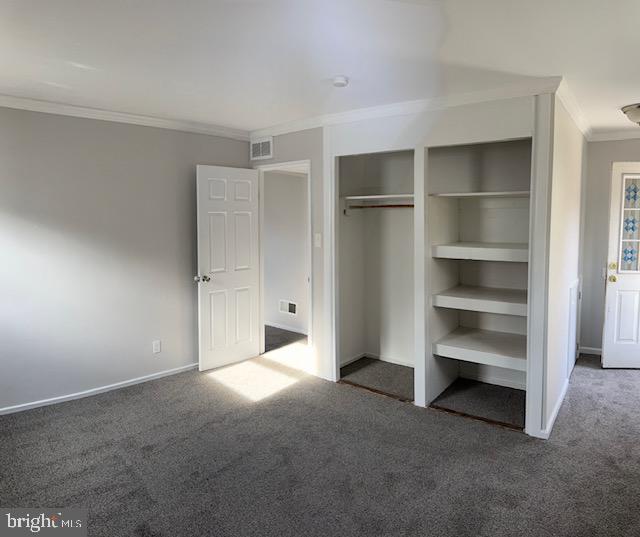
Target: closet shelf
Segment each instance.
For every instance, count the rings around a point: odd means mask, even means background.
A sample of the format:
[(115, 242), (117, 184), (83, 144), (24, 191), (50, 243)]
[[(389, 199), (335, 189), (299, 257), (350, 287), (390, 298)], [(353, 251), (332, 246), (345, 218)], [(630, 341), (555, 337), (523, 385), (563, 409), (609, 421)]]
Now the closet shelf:
[(514, 334), (477, 329), (473, 328), (460, 327), (435, 343), (433, 347), (433, 354), (443, 357), (481, 364), (521, 371), (526, 371), (526, 345), (527, 339), (525, 335)]
[(524, 243), (494, 243), (472, 242), (457, 242), (448, 244), (434, 245), (432, 248), (432, 255), (437, 258), (460, 259), (494, 261), (519, 262), (528, 262), (528, 244)]
[(344, 197), (345, 203), (344, 214), (348, 215), (348, 209), (370, 209), (393, 208), (414, 208), (414, 194), (380, 194), (378, 195), (356, 195)]
[(433, 306), (471, 311), (520, 316), (527, 316), (527, 290), (482, 287), (461, 285), (441, 292), (433, 296)]
[(471, 192), (449, 193), (438, 193), (430, 194), (431, 197), (458, 198), (485, 198), (520, 197), (530, 197), (530, 191), (494, 191), (492, 192)]

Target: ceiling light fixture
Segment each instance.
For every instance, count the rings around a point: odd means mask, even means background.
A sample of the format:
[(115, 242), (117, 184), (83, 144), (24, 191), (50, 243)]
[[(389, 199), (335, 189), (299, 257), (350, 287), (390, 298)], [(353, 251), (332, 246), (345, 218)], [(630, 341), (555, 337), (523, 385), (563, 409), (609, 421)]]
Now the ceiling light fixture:
[(625, 106), (620, 110), (628, 117), (628, 119), (637, 124), (640, 124), (640, 103), (639, 103), (629, 105)]
[(343, 75), (339, 75), (334, 77), (332, 82), (334, 87), (341, 88), (346, 87), (349, 83), (349, 78)]

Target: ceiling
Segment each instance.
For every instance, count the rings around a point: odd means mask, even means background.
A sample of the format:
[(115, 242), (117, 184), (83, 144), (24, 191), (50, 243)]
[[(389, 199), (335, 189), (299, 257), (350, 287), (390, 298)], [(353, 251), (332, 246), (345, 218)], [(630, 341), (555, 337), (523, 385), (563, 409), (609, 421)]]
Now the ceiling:
[[(63, 0), (0, 0), (0, 94), (154, 117), (219, 125), (250, 131), (305, 118), (398, 102), (494, 89), (562, 74), (589, 126), (596, 132), (624, 130), (624, 135), (640, 135), (640, 130), (619, 113), (620, 106), (640, 100), (640, 69), (636, 68), (635, 55), (640, 48), (640, 34), (635, 27), (640, 19), (640, 3), (636, 0), (405, 0)], [(342, 89), (332, 87), (331, 78), (338, 74), (348, 75), (351, 85)]]

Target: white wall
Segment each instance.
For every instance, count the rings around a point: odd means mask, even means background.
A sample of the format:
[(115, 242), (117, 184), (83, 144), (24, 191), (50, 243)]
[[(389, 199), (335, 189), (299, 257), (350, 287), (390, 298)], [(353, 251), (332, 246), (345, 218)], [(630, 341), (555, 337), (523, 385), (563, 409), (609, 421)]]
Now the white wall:
[(570, 304), (571, 288), (579, 281), (580, 227), (581, 197), (586, 141), (560, 101), (556, 97), (554, 119), (553, 167), (550, 220), (548, 314), (545, 410), (546, 421), (551, 424), (562, 400), (568, 380), (567, 363), (569, 353), (575, 351), (569, 348), (570, 321), (571, 317)]
[(413, 274), (413, 212), (408, 209), (351, 210), (348, 216), (340, 215), (339, 266), (340, 302), (339, 306), (340, 328), (339, 348), (341, 365), (364, 355), (412, 367), (414, 363), (413, 336), (413, 313), (414, 297)]
[(612, 166), (614, 162), (625, 162), (640, 161), (640, 139), (600, 142), (589, 142), (587, 148), (587, 169), (585, 187), (583, 247), (582, 256), (583, 290), (580, 343), (583, 349), (599, 353), (602, 346), (602, 333), (604, 317), (604, 301), (605, 283), (601, 271), (607, 265), (608, 223)]
[[(266, 324), (306, 334), (308, 330), (309, 293), (308, 278), (310, 274), (309, 267), (308, 180), (306, 174), (285, 173), (274, 171), (265, 172), (262, 196), (264, 210), (263, 219), (264, 285), (264, 319)], [(281, 312), (279, 305), (280, 300), (297, 303), (297, 311), (295, 315)]]
[(415, 366), (413, 338), (414, 334), (413, 223), (413, 211), (409, 209), (388, 208), (365, 210), (364, 237), (365, 259), (364, 282), (364, 309), (358, 313), (364, 315), (366, 325), (365, 354), (386, 361), (411, 367)]
[[(195, 167), (198, 163), (246, 167), (248, 148), (246, 142), (160, 129), (0, 108), (0, 330), (0, 409), (69, 394), (196, 363), (196, 290), (192, 280), (196, 270)], [(162, 354), (151, 353), (153, 339), (162, 339)]]
[[(413, 315), (414, 297), (413, 274), (413, 211), (408, 209), (387, 208), (383, 209), (349, 210), (347, 217), (341, 212), (339, 216), (339, 269), (340, 303), (339, 308), (340, 326), (339, 349), (342, 364), (364, 355), (412, 367), (414, 362), (413, 339)], [(343, 157), (340, 161), (340, 196), (388, 193), (411, 193), (413, 189), (413, 152), (403, 152)]]

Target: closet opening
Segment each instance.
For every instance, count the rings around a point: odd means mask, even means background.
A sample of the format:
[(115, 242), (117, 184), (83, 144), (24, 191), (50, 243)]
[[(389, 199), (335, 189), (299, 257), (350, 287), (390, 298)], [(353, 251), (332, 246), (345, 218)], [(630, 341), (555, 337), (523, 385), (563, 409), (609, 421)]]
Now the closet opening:
[(427, 309), (427, 322), (433, 354), (427, 357), (429, 370), (438, 371), (441, 381), (431, 403), (432, 407), (522, 430), (525, 424), (527, 355), (529, 258), (528, 246), (530, 221), (531, 138), (469, 145), (428, 148), (427, 187), (427, 272), (430, 304)]
[(337, 311), (338, 347), (341, 382), (406, 401), (414, 401), (414, 224), (413, 217), (414, 151), (402, 151), (344, 156), (339, 158), (336, 190), (339, 194), (339, 210), (336, 221), (337, 249), (338, 258), (336, 283), (338, 292)]

